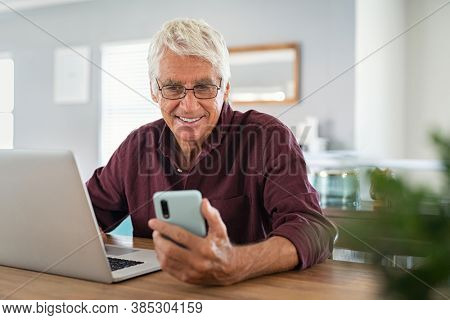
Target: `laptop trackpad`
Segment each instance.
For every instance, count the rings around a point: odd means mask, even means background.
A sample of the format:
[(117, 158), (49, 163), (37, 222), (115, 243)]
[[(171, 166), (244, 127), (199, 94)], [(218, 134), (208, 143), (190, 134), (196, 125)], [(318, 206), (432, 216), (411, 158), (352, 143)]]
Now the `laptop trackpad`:
[(105, 248), (106, 254), (109, 256), (119, 256), (131, 253), (138, 251), (136, 250), (131, 248), (112, 246), (106, 245)]

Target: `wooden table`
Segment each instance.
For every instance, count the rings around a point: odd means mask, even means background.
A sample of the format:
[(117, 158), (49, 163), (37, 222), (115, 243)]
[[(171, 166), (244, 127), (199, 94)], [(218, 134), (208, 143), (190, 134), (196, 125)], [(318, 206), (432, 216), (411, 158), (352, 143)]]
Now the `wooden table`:
[[(0, 298), (7, 299), (128, 299), (132, 300), (145, 299), (290, 299), (373, 299), (381, 297), (381, 274), (373, 267), (369, 265), (329, 260), (306, 270), (285, 272), (257, 278), (226, 287), (192, 285), (183, 283), (173, 278), (165, 272), (158, 272), (110, 285), (52, 275), (5, 267), (0, 267)], [(145, 248), (152, 248), (152, 241), (148, 239), (113, 236), (109, 236), (109, 243), (114, 244)]]

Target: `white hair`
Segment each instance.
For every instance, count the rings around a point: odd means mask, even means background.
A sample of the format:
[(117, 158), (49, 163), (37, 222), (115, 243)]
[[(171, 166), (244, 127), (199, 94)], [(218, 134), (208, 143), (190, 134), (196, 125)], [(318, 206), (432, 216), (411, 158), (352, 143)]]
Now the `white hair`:
[(160, 61), (164, 53), (169, 50), (178, 55), (185, 56), (196, 56), (204, 59), (210, 63), (218, 74), (222, 79), (222, 84), (227, 84), (231, 75), (229, 61), (229, 53), (223, 36), (202, 20), (186, 18), (182, 19), (177, 19), (166, 22), (158, 32), (153, 37), (150, 44), (148, 56), (149, 76), (151, 81), (159, 76), (159, 67)]

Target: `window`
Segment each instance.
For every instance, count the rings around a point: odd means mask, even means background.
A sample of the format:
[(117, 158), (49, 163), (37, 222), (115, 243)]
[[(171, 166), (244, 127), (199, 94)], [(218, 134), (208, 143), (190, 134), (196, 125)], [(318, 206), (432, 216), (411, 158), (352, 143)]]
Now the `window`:
[(14, 118), (13, 114), (14, 104), (14, 64), (12, 59), (8, 58), (0, 58), (0, 149), (13, 149)]
[(102, 122), (100, 152), (100, 161), (103, 166), (108, 161), (112, 154), (131, 131), (145, 124), (161, 118), (161, 114), (159, 108), (151, 102), (148, 74), (147, 57), (148, 43), (142, 42), (129, 44), (110, 44), (102, 46), (102, 67), (106, 72), (102, 72)]

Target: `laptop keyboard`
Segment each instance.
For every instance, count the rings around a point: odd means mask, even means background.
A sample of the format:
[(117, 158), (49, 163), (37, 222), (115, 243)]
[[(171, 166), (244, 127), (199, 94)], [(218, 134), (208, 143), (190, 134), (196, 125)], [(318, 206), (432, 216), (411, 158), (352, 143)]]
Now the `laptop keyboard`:
[(114, 271), (137, 265), (142, 264), (143, 264), (143, 262), (137, 261), (128, 260), (115, 258), (108, 257), (109, 263), (112, 271)]

